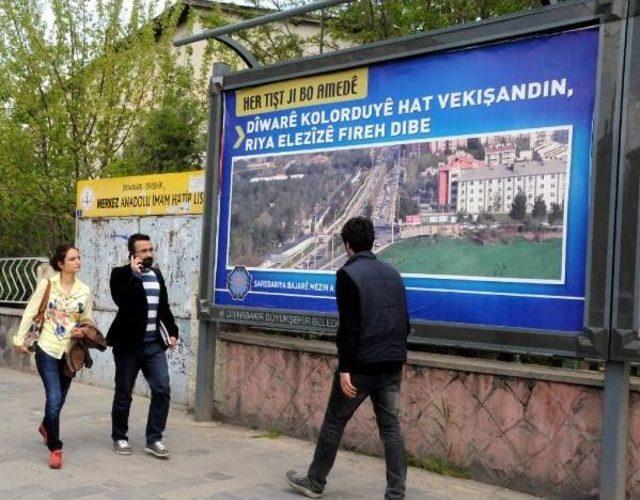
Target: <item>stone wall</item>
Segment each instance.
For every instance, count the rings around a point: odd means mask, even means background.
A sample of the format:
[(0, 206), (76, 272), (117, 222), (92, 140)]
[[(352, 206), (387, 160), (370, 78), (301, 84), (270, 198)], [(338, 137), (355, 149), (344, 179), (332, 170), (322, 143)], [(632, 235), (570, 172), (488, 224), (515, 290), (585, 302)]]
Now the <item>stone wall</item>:
[[(603, 374), (413, 352), (404, 371), (401, 395), (401, 419), (408, 452), (416, 458), (436, 457), (466, 471), (470, 478), (552, 498), (597, 498), (601, 439)], [(336, 363), (334, 347), (330, 343), (247, 333), (221, 333), (217, 346), (215, 401), (217, 415), (224, 420), (264, 429), (274, 428), (288, 435), (315, 440), (322, 420)], [(345, 448), (376, 455), (383, 454), (371, 405), (367, 400), (348, 425), (343, 442)], [(640, 498), (640, 400), (638, 381), (634, 380), (630, 403), (631, 421), (629, 449), (628, 490), (632, 498)]]

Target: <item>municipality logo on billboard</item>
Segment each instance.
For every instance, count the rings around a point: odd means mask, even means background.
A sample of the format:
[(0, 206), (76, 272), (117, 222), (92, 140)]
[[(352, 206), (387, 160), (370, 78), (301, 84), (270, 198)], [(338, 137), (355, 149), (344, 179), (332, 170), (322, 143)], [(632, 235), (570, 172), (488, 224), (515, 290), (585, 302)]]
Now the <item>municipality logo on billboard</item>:
[(228, 274), (227, 283), (227, 287), (231, 295), (234, 300), (243, 300), (249, 292), (251, 288), (251, 274), (242, 266), (237, 266)]

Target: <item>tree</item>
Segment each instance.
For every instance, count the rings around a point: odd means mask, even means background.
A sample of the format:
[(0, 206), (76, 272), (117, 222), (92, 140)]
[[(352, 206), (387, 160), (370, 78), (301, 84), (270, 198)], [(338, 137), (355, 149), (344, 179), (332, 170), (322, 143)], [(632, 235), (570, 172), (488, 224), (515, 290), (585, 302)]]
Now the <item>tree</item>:
[(453, 0), (438, 1), (428, 0), (361, 0), (332, 10), (332, 17), (329, 23), (330, 33), (333, 38), (362, 44), (384, 39), (416, 33), (491, 17), (503, 14), (539, 7), (539, 0), (473, 0), (469, 1)]
[(477, 160), (485, 160), (485, 149), (480, 139), (476, 138), (470, 138), (467, 142), (467, 148), (469, 153)]
[(406, 195), (402, 194), (399, 199), (398, 206), (398, 219), (404, 219), (408, 215), (414, 215), (419, 213), (419, 206), (417, 202)]
[(513, 220), (520, 221), (524, 220), (526, 215), (526, 203), (527, 201), (526, 196), (521, 190), (515, 195), (509, 215)]
[[(336, 41), (330, 38), (325, 15), (329, 12), (307, 14), (304, 19), (319, 23), (319, 34), (305, 38), (294, 31), (293, 27), (301, 18), (294, 19), (294, 23), (271, 23), (237, 33), (235, 36), (244, 43), (261, 63), (269, 64), (293, 58), (298, 58), (315, 51), (322, 53), (327, 49), (334, 50), (338, 48)], [(265, 14), (264, 9), (275, 10), (284, 10), (309, 3), (303, 0), (249, 0), (248, 2), (253, 8), (245, 8), (245, 16), (252, 17)]]
[[(294, 57), (300, 57), (315, 48), (321, 53), (338, 48), (341, 43), (362, 44), (389, 38), (411, 34), (539, 7), (539, 0), (444, 0), (440, 1), (426, 0), (362, 0), (306, 15), (307, 19), (316, 19), (320, 24), (320, 31), (317, 36), (304, 40), (291, 31), (287, 24), (273, 24), (257, 28), (238, 35), (251, 49), (261, 62), (272, 62)], [(307, 0), (249, 0), (252, 7), (280, 10), (307, 4)]]
[(555, 224), (563, 221), (564, 212), (562, 205), (555, 203), (551, 203), (551, 211), (548, 216), (548, 220), (549, 224)]
[[(2, 254), (43, 254), (61, 241), (73, 241), (75, 186), (78, 179), (105, 176), (115, 164), (124, 165), (123, 155), (134, 139), (142, 136), (145, 132), (156, 134), (162, 129), (156, 125), (166, 117), (163, 111), (156, 111), (177, 95), (196, 95), (194, 89), (199, 87), (185, 52), (186, 63), (179, 65), (171, 42), (183, 9), (181, 3), (154, 18), (156, 2), (133, 2), (126, 14), (121, 0), (107, 0), (96, 2), (89, 0), (0, 0), (0, 162), (3, 166), (2, 185), (7, 195), (0, 198), (0, 215), (3, 221), (0, 248)], [(148, 142), (139, 142), (148, 168), (155, 160)], [(28, 238), (24, 238), (24, 228), (35, 227)], [(158, 142), (166, 140), (166, 136), (149, 139)], [(48, 7), (52, 20), (44, 16)]]
[(501, 193), (498, 191), (494, 194), (492, 206), (494, 212), (501, 212), (502, 210), (502, 197)]
[(542, 220), (546, 217), (547, 211), (546, 203), (541, 195), (536, 198), (532, 211), (532, 217), (537, 220)]
[(110, 175), (123, 175), (185, 171), (204, 167), (205, 156), (205, 137), (203, 130), (205, 114), (197, 99), (188, 96), (169, 95), (160, 108), (147, 110), (141, 119), (141, 124), (133, 133), (130, 141), (124, 148), (122, 158), (112, 164), (108, 171)]

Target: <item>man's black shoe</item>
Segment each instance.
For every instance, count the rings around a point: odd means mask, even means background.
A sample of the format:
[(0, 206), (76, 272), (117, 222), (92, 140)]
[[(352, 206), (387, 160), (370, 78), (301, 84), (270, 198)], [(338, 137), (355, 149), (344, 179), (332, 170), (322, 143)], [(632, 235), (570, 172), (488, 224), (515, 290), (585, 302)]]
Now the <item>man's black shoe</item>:
[(320, 498), (323, 493), (323, 489), (315, 486), (312, 483), (309, 479), (306, 473), (298, 472), (290, 469), (286, 474), (287, 483), (293, 488), (299, 492), (310, 498)]

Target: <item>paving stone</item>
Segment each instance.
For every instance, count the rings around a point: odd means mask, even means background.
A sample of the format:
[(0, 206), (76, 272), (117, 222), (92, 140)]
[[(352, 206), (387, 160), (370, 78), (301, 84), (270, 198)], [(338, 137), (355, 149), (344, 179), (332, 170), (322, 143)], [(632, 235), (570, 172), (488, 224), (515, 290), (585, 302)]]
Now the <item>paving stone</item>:
[(205, 474), (205, 477), (219, 481), (230, 479), (233, 477), (217, 471), (213, 471)]
[[(0, 428), (0, 500), (12, 500), (18, 498), (56, 499), (117, 500), (202, 500), (293, 500), (302, 498), (287, 486), (284, 476), (288, 469), (306, 469), (315, 449), (312, 443), (282, 436), (276, 439), (254, 438), (260, 431), (219, 423), (197, 423), (183, 411), (172, 408), (164, 441), (172, 452), (170, 460), (159, 460), (144, 453), (144, 433), (149, 402), (146, 398), (136, 397), (131, 408), (129, 437), (134, 451), (132, 456), (120, 456), (112, 452), (110, 412), (112, 391), (74, 382), (62, 415), (62, 439), (66, 445), (63, 470), (53, 471), (47, 467), (47, 451), (36, 432), (37, 422), (41, 419), (44, 397), (40, 379), (33, 374), (0, 368), (3, 391), (0, 400), (3, 424)], [(385, 465), (382, 459), (341, 451), (329, 477), (325, 498), (329, 500), (375, 499), (384, 497)], [(407, 500), (526, 500), (534, 497), (485, 484), (437, 475), (411, 467), (408, 476)]]

